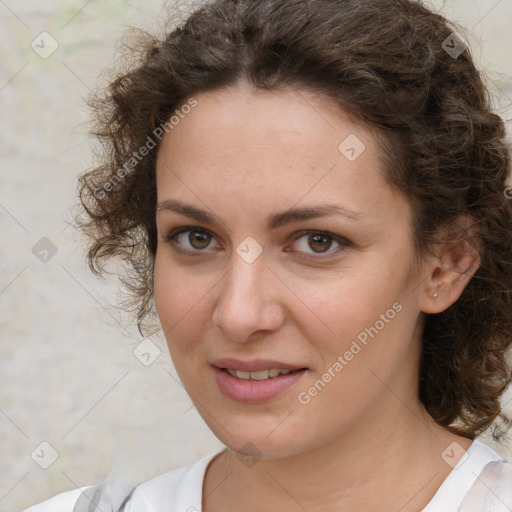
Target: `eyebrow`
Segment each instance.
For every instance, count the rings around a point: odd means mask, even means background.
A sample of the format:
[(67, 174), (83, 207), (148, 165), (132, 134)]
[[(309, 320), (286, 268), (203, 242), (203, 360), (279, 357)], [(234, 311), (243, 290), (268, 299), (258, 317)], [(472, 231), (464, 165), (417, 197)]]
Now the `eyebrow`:
[[(281, 212), (269, 215), (266, 220), (268, 230), (273, 230), (290, 223), (302, 221), (320, 217), (335, 215), (340, 215), (348, 218), (352, 220), (357, 220), (363, 217), (361, 214), (341, 206), (332, 204), (326, 204), (315, 206), (294, 208)], [(226, 224), (215, 214), (177, 200), (166, 200), (157, 204), (156, 212), (168, 211), (172, 211), (191, 218), (199, 222), (214, 224)]]

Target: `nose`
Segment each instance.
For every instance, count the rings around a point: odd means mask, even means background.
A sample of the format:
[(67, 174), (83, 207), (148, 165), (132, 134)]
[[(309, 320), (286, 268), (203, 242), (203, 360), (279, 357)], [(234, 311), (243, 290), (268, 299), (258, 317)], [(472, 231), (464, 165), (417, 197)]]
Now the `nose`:
[(228, 339), (238, 342), (244, 342), (252, 340), (255, 334), (267, 333), (278, 330), (283, 324), (285, 317), (283, 306), (279, 300), (279, 281), (266, 266), (262, 256), (252, 263), (246, 263), (236, 252), (233, 256), (233, 263), (226, 277), (219, 284), (221, 290), (216, 303), (212, 318), (213, 323), (219, 328)]

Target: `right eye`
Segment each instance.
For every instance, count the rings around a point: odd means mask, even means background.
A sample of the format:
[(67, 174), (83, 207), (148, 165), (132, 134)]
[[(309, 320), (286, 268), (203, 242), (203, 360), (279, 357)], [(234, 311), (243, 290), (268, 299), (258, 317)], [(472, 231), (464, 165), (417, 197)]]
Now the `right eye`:
[(189, 226), (174, 229), (174, 230), (166, 236), (166, 241), (171, 242), (175, 248), (181, 252), (191, 254), (195, 253), (197, 254), (207, 252), (205, 249), (212, 248), (218, 248), (222, 247), (218, 243), (216, 246), (210, 247), (211, 242), (215, 241), (213, 235), (208, 231), (202, 228)]

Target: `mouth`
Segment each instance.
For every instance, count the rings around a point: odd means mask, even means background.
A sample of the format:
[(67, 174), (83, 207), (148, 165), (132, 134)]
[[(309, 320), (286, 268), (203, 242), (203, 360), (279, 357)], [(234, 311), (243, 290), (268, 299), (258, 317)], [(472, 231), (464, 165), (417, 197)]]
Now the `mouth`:
[(216, 361), (211, 365), (217, 385), (222, 393), (232, 400), (242, 403), (248, 404), (263, 403), (281, 395), (286, 391), (297, 385), (307, 372), (308, 368), (296, 366), (280, 362), (256, 360), (246, 362), (230, 359)]
[(246, 372), (251, 374), (265, 371), (272, 372), (271, 376), (276, 376), (275, 371), (281, 372), (285, 374), (287, 370), (290, 372), (306, 368), (299, 365), (295, 365), (275, 360), (265, 359), (241, 360), (233, 358), (222, 358), (216, 360), (211, 363), (215, 367), (229, 371), (230, 370), (236, 371), (241, 373)]
[(295, 369), (297, 370), (281, 369), (266, 369), (258, 371), (247, 371), (237, 370), (229, 368), (220, 368), (227, 372), (234, 377), (244, 380), (254, 380), (259, 381), (276, 378), (282, 375), (287, 375), (291, 373), (298, 372), (305, 370), (305, 368)]

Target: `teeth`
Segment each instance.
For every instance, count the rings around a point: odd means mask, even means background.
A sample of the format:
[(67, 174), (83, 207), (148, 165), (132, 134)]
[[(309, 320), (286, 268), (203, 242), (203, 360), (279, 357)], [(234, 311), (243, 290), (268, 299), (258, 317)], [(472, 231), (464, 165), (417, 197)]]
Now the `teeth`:
[(261, 370), (263, 371), (252, 372), (248, 372), (249, 374), (249, 378), (253, 379), (254, 380), (265, 380), (269, 378), (269, 371), (267, 370)]
[(227, 369), (228, 373), (240, 379), (247, 380), (264, 380), (275, 377), (279, 375), (287, 375), (292, 371), (285, 369), (271, 369), (253, 372), (242, 371)]

